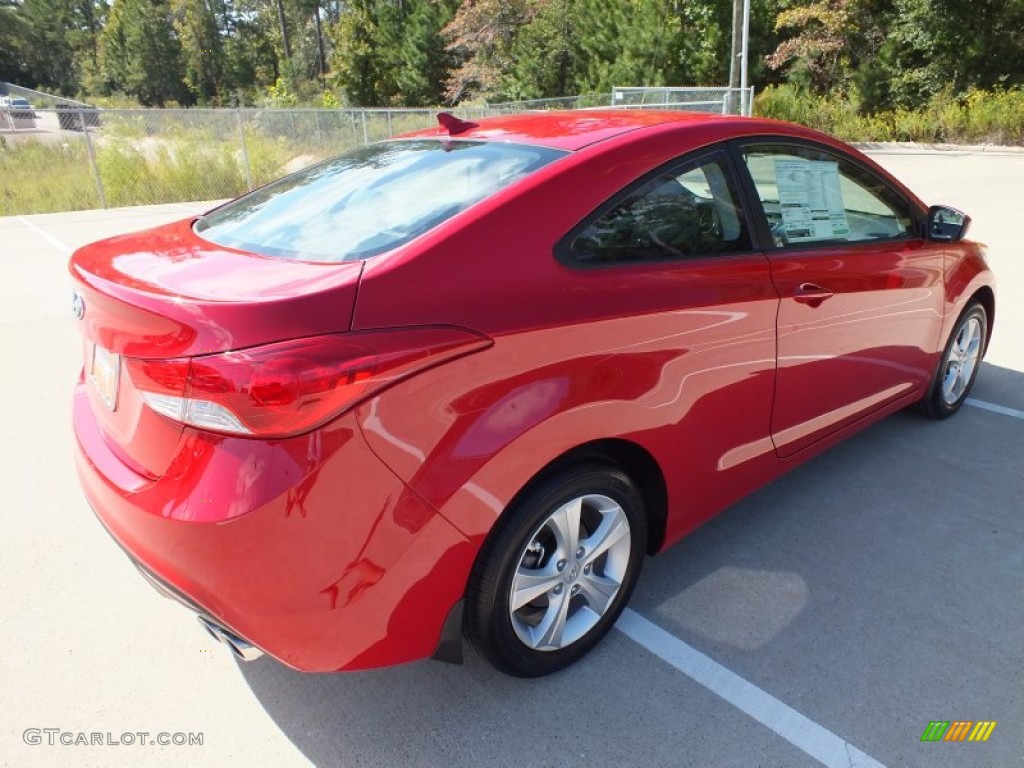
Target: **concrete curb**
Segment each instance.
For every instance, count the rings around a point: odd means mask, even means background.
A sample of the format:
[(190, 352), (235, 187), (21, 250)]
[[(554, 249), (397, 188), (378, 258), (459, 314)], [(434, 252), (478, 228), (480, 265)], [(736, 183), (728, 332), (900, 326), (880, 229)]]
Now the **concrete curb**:
[(862, 151), (875, 152), (902, 153), (976, 153), (1017, 155), (1024, 154), (1024, 146), (1009, 146), (989, 144), (973, 145), (948, 144), (944, 143), (936, 144), (913, 142), (849, 142), (854, 146)]

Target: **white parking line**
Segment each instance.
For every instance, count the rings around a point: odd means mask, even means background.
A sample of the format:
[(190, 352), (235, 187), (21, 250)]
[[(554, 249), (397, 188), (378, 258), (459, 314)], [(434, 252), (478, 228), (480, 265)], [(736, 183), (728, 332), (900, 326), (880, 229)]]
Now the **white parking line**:
[(839, 768), (884, 768), (883, 764), (823, 727), (633, 611), (627, 607), (615, 626), (634, 641), (695, 681), (742, 711), (824, 765)]
[(1011, 417), (1024, 420), (1024, 411), (971, 398), (964, 400), (964, 404), (992, 412)]
[(27, 219), (19, 216), (16, 220), (57, 248), (65, 255), (70, 255), (73, 249), (60, 241), (41, 228), (36, 225)]

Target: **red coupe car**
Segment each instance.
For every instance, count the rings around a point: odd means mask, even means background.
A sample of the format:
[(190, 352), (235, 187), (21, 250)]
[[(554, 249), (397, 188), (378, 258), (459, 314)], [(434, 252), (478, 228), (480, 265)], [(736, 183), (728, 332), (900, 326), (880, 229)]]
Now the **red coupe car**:
[(626, 604), (644, 561), (751, 491), (887, 414), (915, 404), (928, 416), (942, 418), (960, 409), (978, 372), (995, 316), (993, 280), (980, 245), (961, 239), (970, 220), (957, 210), (928, 206), (870, 159), (821, 133), (775, 121), (653, 111), (607, 110), (520, 115), (469, 123), (444, 115), (439, 129), (365, 146), (282, 179), (196, 218), (86, 246), (70, 260), (85, 365), (73, 398), (78, 470), (86, 496), (103, 524), (151, 582), (195, 611), (207, 628), (244, 658), (263, 652), (300, 671), (356, 670), (427, 658), (460, 660), (463, 634), (500, 670), (525, 677), (560, 670), (596, 646)]

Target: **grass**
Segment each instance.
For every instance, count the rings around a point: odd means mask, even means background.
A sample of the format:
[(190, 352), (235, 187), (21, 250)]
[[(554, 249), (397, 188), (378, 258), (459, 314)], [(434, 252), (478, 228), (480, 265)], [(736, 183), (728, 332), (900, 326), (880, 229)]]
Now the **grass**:
[(46, 144), (32, 140), (14, 142), (0, 136), (0, 216), (30, 213), (96, 208), (101, 205), (84, 142), (73, 140), (63, 144)]
[[(336, 110), (263, 110), (238, 113), (233, 110), (197, 110), (188, 112), (152, 110), (103, 111), (99, 128), (89, 133), (107, 207), (111, 207), (232, 197), (264, 184), (300, 168), (365, 143), (435, 124), (429, 113), (382, 113)], [(57, 135), (0, 137), (0, 215), (36, 213), (96, 208), (102, 205), (83, 133), (67, 131)]]

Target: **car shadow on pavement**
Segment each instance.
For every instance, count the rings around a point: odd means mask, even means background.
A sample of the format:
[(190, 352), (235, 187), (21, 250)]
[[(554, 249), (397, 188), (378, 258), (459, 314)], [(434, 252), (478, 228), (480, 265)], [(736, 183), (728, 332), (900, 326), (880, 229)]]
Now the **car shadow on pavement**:
[[(632, 696), (631, 691), (671, 702), (677, 694), (678, 682), (656, 659), (638, 663), (635, 645), (613, 630), (600, 647), (572, 669), (542, 679), (520, 680), (497, 673), (467, 645), (464, 666), (426, 661), (385, 669), (334, 675), (309, 675), (293, 671), (271, 659), (239, 664), (241, 674), (264, 709), (296, 747), (315, 765), (445, 766), (634, 764), (640, 754), (644, 765), (675, 765), (665, 753), (680, 754), (688, 737), (680, 722), (689, 720), (679, 706), (658, 707), (653, 715)], [(652, 745), (650, 732), (666, 734)]]
[[(828, 451), (731, 508), (658, 557), (649, 559), (631, 605), (635, 610), (724, 665), (833, 728), (883, 762), (919, 764), (917, 757), (894, 750), (955, 702), (958, 717), (997, 717), (1013, 709), (1024, 676), (1019, 649), (1019, 627), (1024, 625), (1024, 605), (999, 598), (1024, 592), (1018, 552), (1024, 529), (1019, 510), (1024, 491), (1023, 421), (967, 406), (955, 418), (935, 423), (910, 412), (900, 412)], [(696, 760), (702, 752), (693, 740), (715, 699), (613, 630), (595, 652), (575, 667), (545, 679), (518, 680), (496, 673), (466, 644), (466, 663), (460, 667), (431, 662), (343, 675), (304, 675), (268, 659), (239, 666), (246, 683), (286, 736), (315, 764), (503, 764), (670, 763), (685, 750)], [(1024, 373), (985, 364), (972, 398), (1024, 411)], [(758, 728), (736, 711), (737, 726), (728, 714), (709, 755), (745, 755), (730, 729)], [(957, 584), (957, 590), (936, 594), (941, 584)]]

